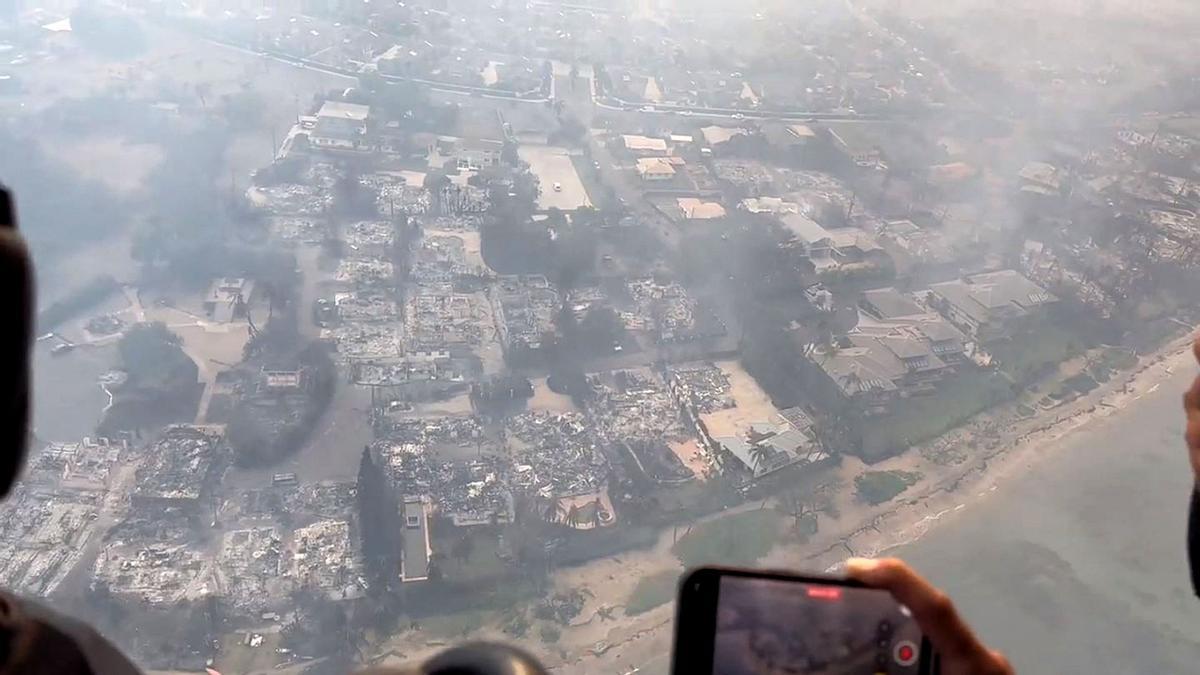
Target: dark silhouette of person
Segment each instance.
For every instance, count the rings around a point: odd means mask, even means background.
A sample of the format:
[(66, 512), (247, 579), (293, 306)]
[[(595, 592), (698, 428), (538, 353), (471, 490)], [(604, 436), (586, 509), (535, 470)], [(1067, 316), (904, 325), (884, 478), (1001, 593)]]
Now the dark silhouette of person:
[[(9, 192), (0, 186), (0, 287), (11, 302), (5, 309), (9, 318), (0, 325), (0, 436), (0, 499), (8, 496), (23, 468), (28, 447), (30, 403), (30, 372), (35, 302), (33, 266), (23, 239), (18, 231), (14, 206)], [(83, 622), (60, 615), (38, 603), (0, 591), (0, 675), (20, 674), (39, 675), (122, 675), (139, 673), (138, 668), (114, 646)]]

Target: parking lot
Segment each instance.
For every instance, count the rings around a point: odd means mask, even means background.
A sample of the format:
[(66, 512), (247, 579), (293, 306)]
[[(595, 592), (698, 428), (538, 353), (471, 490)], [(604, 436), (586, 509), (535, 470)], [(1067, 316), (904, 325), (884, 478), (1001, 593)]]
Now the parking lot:
[[(566, 149), (561, 147), (534, 145), (521, 145), (518, 152), (521, 159), (529, 164), (532, 171), (540, 181), (541, 191), (537, 204), (539, 210), (547, 210), (553, 208), (570, 211), (586, 206), (593, 205)], [(553, 189), (556, 184), (560, 186), (560, 190)]]

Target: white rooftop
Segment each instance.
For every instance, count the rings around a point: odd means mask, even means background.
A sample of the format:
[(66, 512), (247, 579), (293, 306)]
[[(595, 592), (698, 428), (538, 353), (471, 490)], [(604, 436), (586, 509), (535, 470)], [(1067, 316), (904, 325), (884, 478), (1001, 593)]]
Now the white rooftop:
[(341, 101), (331, 101), (325, 101), (318, 113), (318, 118), (335, 118), (356, 121), (364, 121), (369, 117), (370, 111), (370, 107), (366, 105), (352, 103)]

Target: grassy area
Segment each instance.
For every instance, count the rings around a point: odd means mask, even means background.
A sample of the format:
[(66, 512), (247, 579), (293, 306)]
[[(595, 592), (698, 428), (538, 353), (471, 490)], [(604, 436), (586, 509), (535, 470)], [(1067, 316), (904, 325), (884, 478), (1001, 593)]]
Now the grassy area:
[(510, 572), (499, 556), (499, 543), (496, 535), (481, 528), (459, 530), (446, 527), (451, 530), (454, 536), (438, 536), (435, 532), (435, 550), (454, 551), (465, 544), (461, 541), (465, 537), (470, 539), (468, 546), (470, 554), (464, 557), (445, 555), (443, 562), (443, 568), (446, 578), (465, 581), (503, 577)]
[(637, 584), (630, 594), (625, 606), (625, 615), (632, 616), (647, 612), (669, 602), (674, 598), (681, 571), (677, 570), (668, 570), (640, 578)]
[(1081, 353), (1089, 346), (1086, 338), (1050, 321), (1042, 321), (1010, 339), (989, 344), (987, 349), (999, 362), (1000, 371), (1019, 384), (1027, 384), (1047, 374), (1058, 364)]
[(921, 478), (921, 474), (917, 472), (893, 471), (870, 471), (858, 476), (855, 480), (856, 493), (859, 499), (873, 505), (881, 504), (891, 500), (903, 492)]
[(489, 612), (481, 610), (468, 610), (447, 614), (431, 616), (421, 621), (421, 627), (432, 635), (444, 638), (461, 638), (481, 628), (490, 616)]
[(870, 419), (863, 430), (862, 457), (868, 461), (875, 461), (897, 453), (910, 446), (924, 442), (962, 424), (977, 413), (1011, 398), (1013, 394), (1010, 383), (998, 374), (969, 371), (950, 376), (942, 381), (934, 394), (897, 401), (889, 415)]
[(686, 568), (705, 564), (750, 565), (769, 552), (777, 540), (780, 527), (780, 516), (772, 510), (755, 510), (727, 516), (697, 525), (674, 545), (672, 550)]
[(1115, 373), (1133, 368), (1137, 363), (1137, 358), (1130, 350), (1115, 347), (1102, 349), (1093, 359), (1087, 370), (1095, 380), (1100, 383), (1107, 382)]
[(281, 635), (277, 633), (262, 633), (263, 643), (257, 647), (251, 647), (245, 643), (246, 631), (238, 631), (220, 637), (221, 648), (213, 665), (228, 672), (244, 672), (265, 671), (273, 668), (283, 658), (274, 651), (282, 645)]

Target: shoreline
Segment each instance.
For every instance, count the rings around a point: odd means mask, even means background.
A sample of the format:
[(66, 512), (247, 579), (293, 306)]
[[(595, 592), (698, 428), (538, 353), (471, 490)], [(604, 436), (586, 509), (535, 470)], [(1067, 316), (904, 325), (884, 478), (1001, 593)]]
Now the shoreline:
[[(827, 573), (839, 570), (847, 555), (877, 557), (895, 549), (918, 541), (944, 518), (967, 508), (995, 491), (1001, 483), (1057, 452), (1063, 442), (1077, 433), (1087, 431), (1098, 422), (1119, 416), (1131, 402), (1156, 391), (1169, 376), (1192, 362), (1190, 347), (1194, 339), (1194, 329), (1184, 337), (1173, 340), (1163, 347), (1140, 358), (1139, 364), (1045, 418), (1035, 415), (1027, 420), (1028, 426), (988, 448), (977, 451), (967, 460), (918, 482), (924, 488), (903, 492), (888, 508), (841, 539), (839, 553), (829, 548), (800, 557), (804, 566), (822, 566)], [(922, 447), (910, 449), (905, 455), (920, 455)], [(992, 420), (981, 420), (967, 426), (987, 425)], [(959, 430), (969, 435), (973, 431)]]
[[(843, 489), (843, 503), (849, 506), (837, 518), (823, 517), (818, 534), (805, 543), (781, 541), (772, 552), (759, 561), (758, 566), (777, 569), (838, 571), (848, 556), (876, 557), (918, 541), (942, 521), (986, 498), (1003, 482), (1060, 451), (1064, 441), (1120, 415), (1130, 403), (1158, 390), (1166, 378), (1192, 363), (1190, 348), (1195, 335), (1195, 329), (1140, 357), (1137, 365), (1070, 403), (1003, 427), (1012, 431), (992, 436), (1016, 404), (1008, 404), (1000, 415), (982, 414), (962, 427), (873, 466), (874, 470), (917, 468), (925, 473), (920, 481), (887, 504), (871, 507), (855, 503), (853, 489)], [(567, 673), (630, 672), (633, 665), (652, 672), (669, 655), (674, 604), (670, 602), (638, 617), (614, 622), (606, 637), (610, 647), (602, 656), (585, 649), (571, 649), (567, 658), (547, 660), (551, 671)], [(652, 548), (622, 556), (625, 573), (677, 567), (675, 558), (663, 559), (663, 540)], [(964, 460), (954, 464), (939, 464), (927, 458), (922, 451), (947, 446), (971, 446)], [(605, 575), (614, 560), (605, 558), (562, 573), (561, 582)], [(849, 474), (864, 466), (856, 460), (843, 462), (842, 472)], [(609, 596), (602, 604), (621, 605), (625, 598)]]

